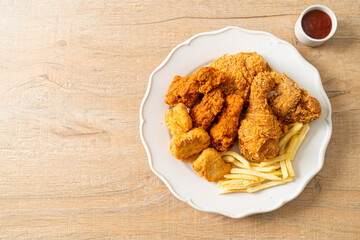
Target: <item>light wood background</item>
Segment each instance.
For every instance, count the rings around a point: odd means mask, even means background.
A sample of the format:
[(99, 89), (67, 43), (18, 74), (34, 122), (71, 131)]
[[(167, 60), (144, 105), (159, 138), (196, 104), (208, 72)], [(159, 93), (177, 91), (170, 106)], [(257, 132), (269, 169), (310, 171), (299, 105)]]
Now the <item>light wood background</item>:
[[(337, 32), (331, 40), (317, 48), (304, 47), (294, 36), (294, 23), (303, 9), (319, 1), (262, 0), (250, 1), (223, 0), (218, 1), (0, 1), (0, 239), (226, 239), (360, 239), (360, 233), (360, 90), (360, 1), (320, 1), (336, 13), (339, 23)], [(229, 25), (269, 32), (293, 44), (320, 72), (324, 86), (333, 107), (333, 135), (327, 151), (324, 168), (308, 185), (299, 197), (275, 211), (239, 219), (232, 219), (215, 214), (203, 213), (176, 199), (167, 188), (150, 170), (145, 152), (139, 137), (139, 107), (146, 89), (149, 75), (164, 59), (173, 47), (197, 33), (219, 29)]]

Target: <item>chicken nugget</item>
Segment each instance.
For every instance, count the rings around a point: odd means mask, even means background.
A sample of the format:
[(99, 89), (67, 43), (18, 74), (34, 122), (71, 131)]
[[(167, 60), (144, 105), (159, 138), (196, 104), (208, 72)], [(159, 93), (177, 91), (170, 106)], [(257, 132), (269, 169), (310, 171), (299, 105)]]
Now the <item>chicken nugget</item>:
[(210, 137), (206, 131), (201, 128), (195, 128), (186, 133), (182, 133), (174, 136), (171, 141), (170, 146), (170, 151), (175, 158), (182, 160), (184, 160), (195, 154), (199, 153), (210, 145)]
[(231, 165), (223, 160), (220, 153), (213, 148), (208, 148), (203, 151), (202, 152), (198, 158), (193, 162), (193, 169), (202, 177), (204, 176), (207, 181), (212, 182), (216, 182), (220, 180), (225, 176), (223, 175), (230, 173), (231, 167)]
[(165, 112), (165, 122), (168, 127), (169, 130), (172, 135), (176, 135), (182, 133), (188, 132), (192, 127), (192, 121), (190, 115), (189, 115), (185, 105), (183, 103), (179, 103), (172, 109), (170, 109)]

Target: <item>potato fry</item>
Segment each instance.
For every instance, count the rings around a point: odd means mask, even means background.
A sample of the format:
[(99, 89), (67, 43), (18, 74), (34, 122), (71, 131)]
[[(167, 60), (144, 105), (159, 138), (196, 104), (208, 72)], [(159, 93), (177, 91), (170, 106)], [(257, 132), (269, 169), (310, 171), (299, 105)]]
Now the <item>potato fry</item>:
[(282, 136), (280, 140), (280, 145), (279, 156), (264, 162), (258, 163), (254, 163), (245, 159), (239, 154), (232, 151), (226, 152), (221, 154), (224, 161), (232, 163), (234, 167), (231, 169), (230, 174), (226, 174), (223, 180), (218, 183), (219, 190), (217, 194), (223, 194), (237, 192), (243, 192), (252, 193), (264, 189), (290, 182), (295, 175), (295, 172), (293, 168), (292, 161), (294, 158), (299, 147), (305, 138), (310, 128), (309, 125), (304, 125), (301, 123), (296, 123), (287, 126), (291, 129), (287, 133)]
[(273, 174), (267, 173), (263, 173), (255, 171), (245, 169), (233, 168), (232, 168), (230, 172), (231, 173), (240, 173), (252, 175), (260, 177), (265, 179), (274, 180), (279, 180), (282, 179)]
[(293, 136), (298, 133), (298, 131), (302, 128), (303, 124), (302, 123), (298, 123), (294, 125), (285, 135), (280, 138), (279, 146), (281, 147), (282, 146), (286, 145), (286, 144), (290, 139)]
[(252, 170), (260, 172), (272, 172), (280, 168), (281, 167), (279, 163), (275, 163), (275, 164), (269, 166), (261, 167), (253, 167)]
[(286, 153), (285, 154), (278, 156), (268, 161), (262, 162), (260, 163), (260, 167), (263, 167), (268, 166), (281, 161), (284, 160), (288, 159), (290, 156), (290, 154)]
[(284, 145), (282, 146), (281, 146), (279, 151), (279, 155), (283, 155), (285, 152), (285, 145)]
[(292, 178), (288, 178), (290, 179), (284, 179), (276, 181), (270, 181), (266, 183), (264, 183), (254, 187), (247, 188), (247, 192), (250, 193), (251, 193), (268, 188), (279, 185), (284, 184), (288, 182), (292, 181)]
[(295, 156), (296, 150), (298, 148), (299, 144), (299, 139), (300, 141), (299, 135), (295, 135), (295, 137), (294, 135), (290, 141), (289, 140), (288, 148), (286, 150), (286, 154), (289, 154), (289, 159), (292, 161), (293, 160)]
[(290, 176), (293, 177), (295, 176), (295, 173), (293, 169), (291, 160), (289, 159), (288, 159), (284, 162), (286, 162), (286, 166)]
[(288, 177), (288, 173), (285, 160), (284, 160), (280, 162), (282, 174), (283, 179), (284, 179)]
[(250, 165), (249, 161), (242, 157), (240, 154), (233, 151), (229, 151), (227, 152), (221, 153), (222, 156), (226, 156), (229, 155), (233, 157), (239, 161), (246, 166), (246, 168), (250, 169)]
[(260, 181), (248, 180), (225, 180), (227, 181), (223, 181), (220, 183), (220, 187), (226, 190), (231, 189), (244, 189), (249, 187), (254, 186), (254, 184), (259, 182)]
[(251, 180), (260, 181), (258, 180), (263, 180), (263, 179), (256, 176), (244, 174), (227, 174), (223, 177), (226, 179), (236, 179)]
[(227, 162), (231, 163), (235, 166), (239, 168), (246, 168), (244, 169), (248, 168), (242, 163), (233, 157), (229, 155), (225, 156), (223, 156), (222, 159)]

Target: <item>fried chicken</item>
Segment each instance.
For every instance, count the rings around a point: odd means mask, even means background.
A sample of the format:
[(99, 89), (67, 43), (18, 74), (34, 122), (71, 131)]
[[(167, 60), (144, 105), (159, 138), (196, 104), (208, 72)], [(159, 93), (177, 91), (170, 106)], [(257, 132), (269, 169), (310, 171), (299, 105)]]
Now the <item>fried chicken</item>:
[(194, 128), (188, 132), (179, 134), (174, 136), (171, 141), (170, 146), (170, 151), (174, 157), (183, 161), (193, 161), (195, 157), (193, 155), (200, 153), (203, 149), (207, 148), (210, 144), (210, 137), (204, 129), (200, 128)]
[(267, 71), (269, 66), (264, 61), (262, 57), (256, 53), (241, 53), (243, 52), (233, 55), (225, 55), (215, 60), (210, 66), (215, 68), (225, 73), (226, 75), (226, 81), (220, 85), (225, 95), (236, 94), (242, 96), (246, 102), (249, 94), (250, 86), (255, 75), (260, 72)]
[(190, 115), (193, 121), (194, 128), (195, 127), (201, 127), (206, 130), (210, 127), (216, 116), (221, 110), (223, 106), (224, 101), (223, 96), (221, 89), (218, 88), (206, 94), (198, 105), (190, 110)]
[(170, 86), (166, 95), (165, 103), (173, 107), (178, 103), (183, 103), (190, 108), (194, 106), (197, 102), (199, 98), (200, 93), (205, 94), (213, 90), (220, 84), (226, 81), (226, 75), (220, 71), (214, 68), (210, 67), (203, 67), (194, 73), (187, 76), (188, 77), (175, 76)]
[(183, 103), (179, 103), (172, 109), (170, 109), (165, 112), (165, 122), (168, 127), (169, 130), (172, 135), (176, 135), (182, 133), (188, 132), (192, 127), (192, 121), (190, 116), (184, 104)]
[(320, 117), (321, 111), (321, 107), (319, 101), (315, 98), (311, 97), (309, 93), (305, 90), (298, 87), (297, 83), (288, 77), (283, 73), (282, 75), (278, 75), (274, 74), (277, 84), (274, 95), (269, 99), (269, 104), (273, 112), (278, 118), (278, 119), (287, 124), (299, 122), (304, 123), (309, 123), (316, 119)]
[(220, 180), (224, 177), (224, 175), (229, 173), (231, 169), (231, 165), (223, 160), (219, 152), (218, 152), (213, 148), (208, 148), (203, 151), (202, 152), (200, 156), (193, 162), (193, 169), (202, 177), (204, 176), (207, 181), (212, 182), (216, 182)]
[(211, 139), (211, 144), (216, 150), (220, 151), (225, 152), (231, 149), (233, 145), (236, 140), (238, 133), (239, 120), (243, 107), (244, 99), (239, 95), (234, 94), (226, 96), (224, 107), (221, 113), (218, 117), (216, 122), (212, 125), (209, 132)]
[(270, 108), (267, 101), (271, 91), (276, 86), (269, 72), (263, 72), (257, 74), (251, 86), (251, 90), (249, 100), (249, 106), (243, 120), (241, 121), (239, 131), (239, 146), (242, 154), (252, 161), (258, 162), (275, 157), (279, 151), (279, 139), (283, 132), (283, 126), (277, 119)]

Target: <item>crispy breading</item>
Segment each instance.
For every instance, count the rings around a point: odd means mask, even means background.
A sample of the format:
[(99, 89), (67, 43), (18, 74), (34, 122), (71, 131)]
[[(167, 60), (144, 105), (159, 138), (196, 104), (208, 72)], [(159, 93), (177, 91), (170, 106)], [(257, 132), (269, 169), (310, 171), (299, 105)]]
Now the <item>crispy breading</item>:
[(270, 108), (267, 101), (271, 90), (273, 90), (275, 86), (273, 79), (268, 72), (260, 73), (255, 77), (251, 87), (251, 91), (249, 101), (249, 106), (243, 120), (241, 121), (239, 131), (239, 146), (242, 154), (243, 154), (249, 159), (256, 162), (260, 162), (266, 159), (272, 158), (278, 155), (279, 149), (279, 139), (283, 132), (283, 126), (277, 119)]
[(233, 94), (226, 97), (224, 107), (221, 113), (218, 117), (216, 121), (211, 127), (209, 132), (211, 139), (211, 144), (216, 150), (220, 151), (225, 152), (231, 149), (233, 145), (237, 138), (238, 133), (239, 121), (243, 106), (244, 101), (242, 97), (238, 95)]
[(187, 76), (188, 77), (175, 76), (170, 86), (166, 95), (165, 103), (173, 107), (178, 103), (184, 103), (188, 107), (193, 107), (197, 103), (200, 93), (205, 94), (211, 91), (216, 88), (220, 84), (226, 81), (226, 75), (222, 72), (214, 68), (210, 67), (203, 67), (194, 73)]
[(214, 120), (216, 116), (221, 110), (223, 106), (224, 101), (223, 96), (221, 89), (215, 89), (204, 96), (200, 103), (195, 107), (191, 109), (190, 110), (190, 115), (193, 121), (194, 128), (195, 127), (201, 127), (206, 130), (210, 127), (211, 124)]
[(253, 79), (257, 73), (270, 70), (268, 64), (264, 61), (262, 57), (255, 52), (249, 53), (245, 53), (241, 52), (234, 55), (225, 55), (215, 60), (210, 66), (220, 70), (226, 74), (226, 81), (220, 85), (225, 95), (236, 94), (242, 96), (246, 102), (249, 95), (249, 90)]
[(210, 145), (210, 137), (206, 131), (204, 129), (200, 128), (195, 128), (186, 133), (182, 133), (174, 136), (171, 141), (170, 146), (170, 151), (174, 157), (183, 161), (196, 154), (199, 153)]
[(200, 85), (199, 90), (200, 93), (205, 94), (211, 91), (216, 88), (222, 83), (226, 81), (226, 77), (224, 73), (212, 67), (202, 67), (196, 72), (191, 76), (196, 79)]
[(320, 104), (316, 98), (311, 97), (309, 93), (305, 90), (298, 87), (297, 83), (288, 77), (283, 72), (279, 79), (273, 95), (269, 100), (269, 104), (272, 110), (279, 120), (285, 123), (297, 123), (295, 122), (309, 123), (316, 119), (320, 116), (321, 112), (321, 108)]
[(179, 103), (172, 109), (170, 109), (165, 112), (165, 122), (168, 127), (169, 130), (172, 135), (176, 135), (182, 133), (188, 132), (192, 127), (192, 121), (190, 115), (189, 115), (185, 105), (183, 103)]
[(168, 92), (166, 95), (165, 103), (171, 106), (172, 107), (179, 103), (183, 103), (188, 107), (192, 107), (197, 103), (199, 96), (199, 85), (196, 79), (188, 77), (175, 76), (170, 86), (169, 87)]
[(204, 176), (207, 181), (212, 182), (216, 182), (220, 180), (225, 176), (223, 175), (230, 173), (231, 167), (231, 165), (223, 160), (219, 152), (218, 152), (213, 148), (208, 148), (204, 150), (203, 150), (199, 157), (193, 162), (193, 169), (202, 177)]

